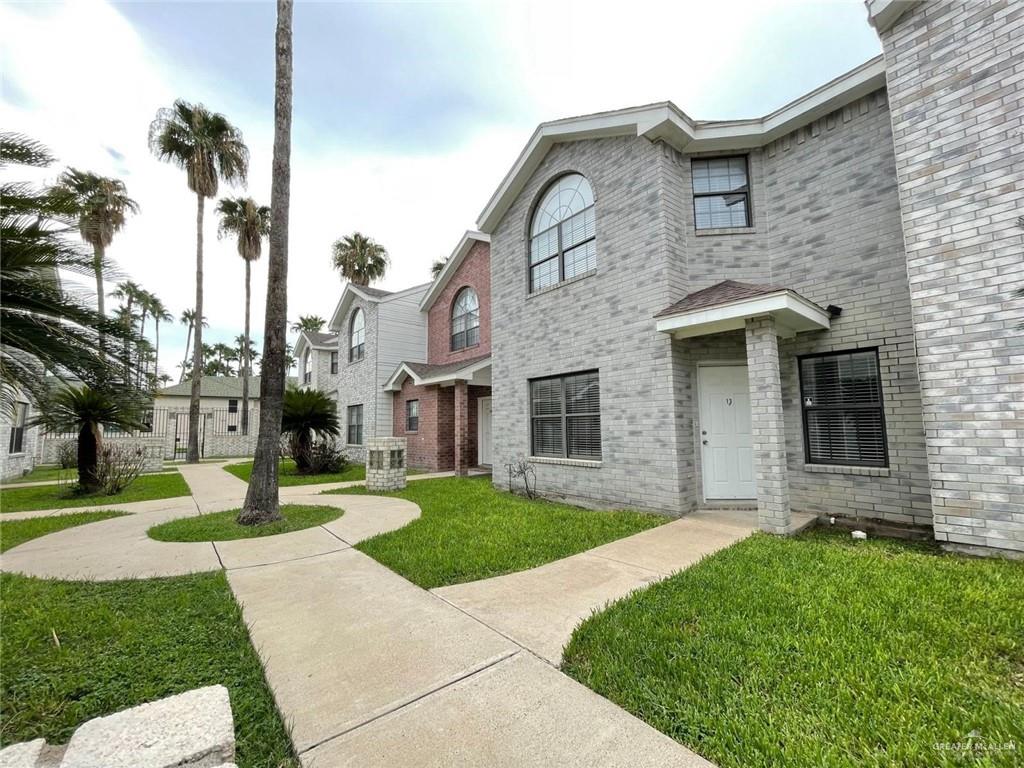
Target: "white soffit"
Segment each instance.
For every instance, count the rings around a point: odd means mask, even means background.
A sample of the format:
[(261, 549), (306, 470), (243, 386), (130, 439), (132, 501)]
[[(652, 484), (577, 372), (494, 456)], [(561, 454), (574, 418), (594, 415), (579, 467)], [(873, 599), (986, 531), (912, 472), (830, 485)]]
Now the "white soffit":
[(830, 329), (829, 314), (813, 303), (788, 290), (777, 293), (740, 300), (727, 304), (691, 310), (657, 320), (657, 331), (671, 334), (675, 338), (689, 338), (745, 328), (747, 318), (769, 315), (775, 318), (781, 336), (791, 336), (800, 332)]

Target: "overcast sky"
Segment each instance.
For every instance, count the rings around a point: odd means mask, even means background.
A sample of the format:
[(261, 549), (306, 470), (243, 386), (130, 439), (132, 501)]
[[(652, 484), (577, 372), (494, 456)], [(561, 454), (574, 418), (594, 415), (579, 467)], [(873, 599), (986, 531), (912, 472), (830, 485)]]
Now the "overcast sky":
[[(477, 216), (537, 125), (546, 120), (670, 99), (697, 120), (759, 117), (878, 54), (881, 48), (860, 0), (773, 3), (766, 0), (645, 3), (547, 0), (534, 3), (297, 3), (294, 14), (294, 105), (288, 317), (314, 313), (329, 319), (341, 292), (341, 281), (330, 265), (330, 244), (344, 234), (360, 230), (386, 246), (393, 266), (379, 287), (396, 290), (429, 280), (429, 263), (449, 253)], [(194, 302), (195, 204), (182, 172), (158, 161), (147, 151), (147, 129), (157, 110), (180, 97), (223, 113), (242, 131), (252, 155), (247, 195), (268, 204), (272, 154), (274, 5), (270, 3), (111, 3), (100, 0), (74, 0), (64, 3), (0, 3), (3, 129), (24, 132), (48, 144), (60, 161), (42, 177), (51, 181), (66, 164), (120, 177), (143, 209), (116, 238), (109, 252), (125, 274), (160, 296), (176, 317)], [(206, 218), (206, 340), (228, 342), (242, 331), (244, 267), (232, 241), (218, 241), (212, 200)], [(186, 329), (177, 323), (161, 331), (161, 369), (177, 379)], [(261, 349), (267, 249), (253, 272), (253, 329)], [(243, 193), (222, 186), (221, 195)]]

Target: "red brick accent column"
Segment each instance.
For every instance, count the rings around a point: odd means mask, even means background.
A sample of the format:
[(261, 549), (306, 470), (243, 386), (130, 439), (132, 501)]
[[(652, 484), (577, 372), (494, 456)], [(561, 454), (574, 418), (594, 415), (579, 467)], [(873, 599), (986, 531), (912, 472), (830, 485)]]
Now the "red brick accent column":
[(470, 455), (469, 432), (469, 411), (468, 384), (464, 381), (457, 381), (454, 386), (454, 455), (455, 471), (457, 475), (468, 475)]

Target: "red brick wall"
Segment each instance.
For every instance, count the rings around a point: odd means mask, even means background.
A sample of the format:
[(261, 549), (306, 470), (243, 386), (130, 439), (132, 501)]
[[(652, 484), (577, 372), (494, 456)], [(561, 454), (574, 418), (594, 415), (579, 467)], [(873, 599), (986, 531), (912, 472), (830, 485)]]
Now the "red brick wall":
[[(394, 393), (393, 410), (393, 434), (397, 437), (405, 437), (407, 441), (407, 463), (410, 467), (432, 471), (445, 471), (454, 468), (454, 416), (452, 388), (442, 389), (435, 386), (415, 386), (411, 378), (407, 377), (400, 392)], [(419, 429), (414, 433), (407, 433), (406, 428), (406, 401), (419, 399)]]
[[(445, 364), (489, 354), (491, 349), (490, 270), (489, 243), (476, 242), (428, 312), (428, 363), (433, 364)], [(480, 341), (478, 345), (454, 352), (450, 352), (451, 318), (451, 306), (460, 290), (469, 285), (477, 292), (480, 309)]]

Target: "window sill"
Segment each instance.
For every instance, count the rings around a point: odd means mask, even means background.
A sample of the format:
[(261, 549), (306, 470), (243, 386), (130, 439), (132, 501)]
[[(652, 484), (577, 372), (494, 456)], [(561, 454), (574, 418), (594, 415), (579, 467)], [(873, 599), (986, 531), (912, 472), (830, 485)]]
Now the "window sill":
[(569, 466), (585, 468), (602, 468), (602, 460), (586, 460), (562, 458), (530, 456), (527, 461), (540, 464), (547, 464)]
[(730, 227), (728, 228), (722, 228), (694, 229), (695, 236), (700, 237), (757, 234), (757, 227)]
[(597, 269), (593, 269), (550, 286), (527, 293), (527, 299), (538, 297), (572, 284), (597, 274)]
[(806, 471), (814, 473), (824, 473), (879, 477), (890, 477), (890, 468), (886, 467), (877, 467), (838, 465), (809, 464), (805, 463), (802, 468)]
[(10, 453), (6, 454), (7, 458), (21, 458), (27, 456), (27, 451), (22, 451), (20, 452)]
[(347, 443), (345, 448), (362, 448), (365, 446), (362, 444), (357, 444)]

